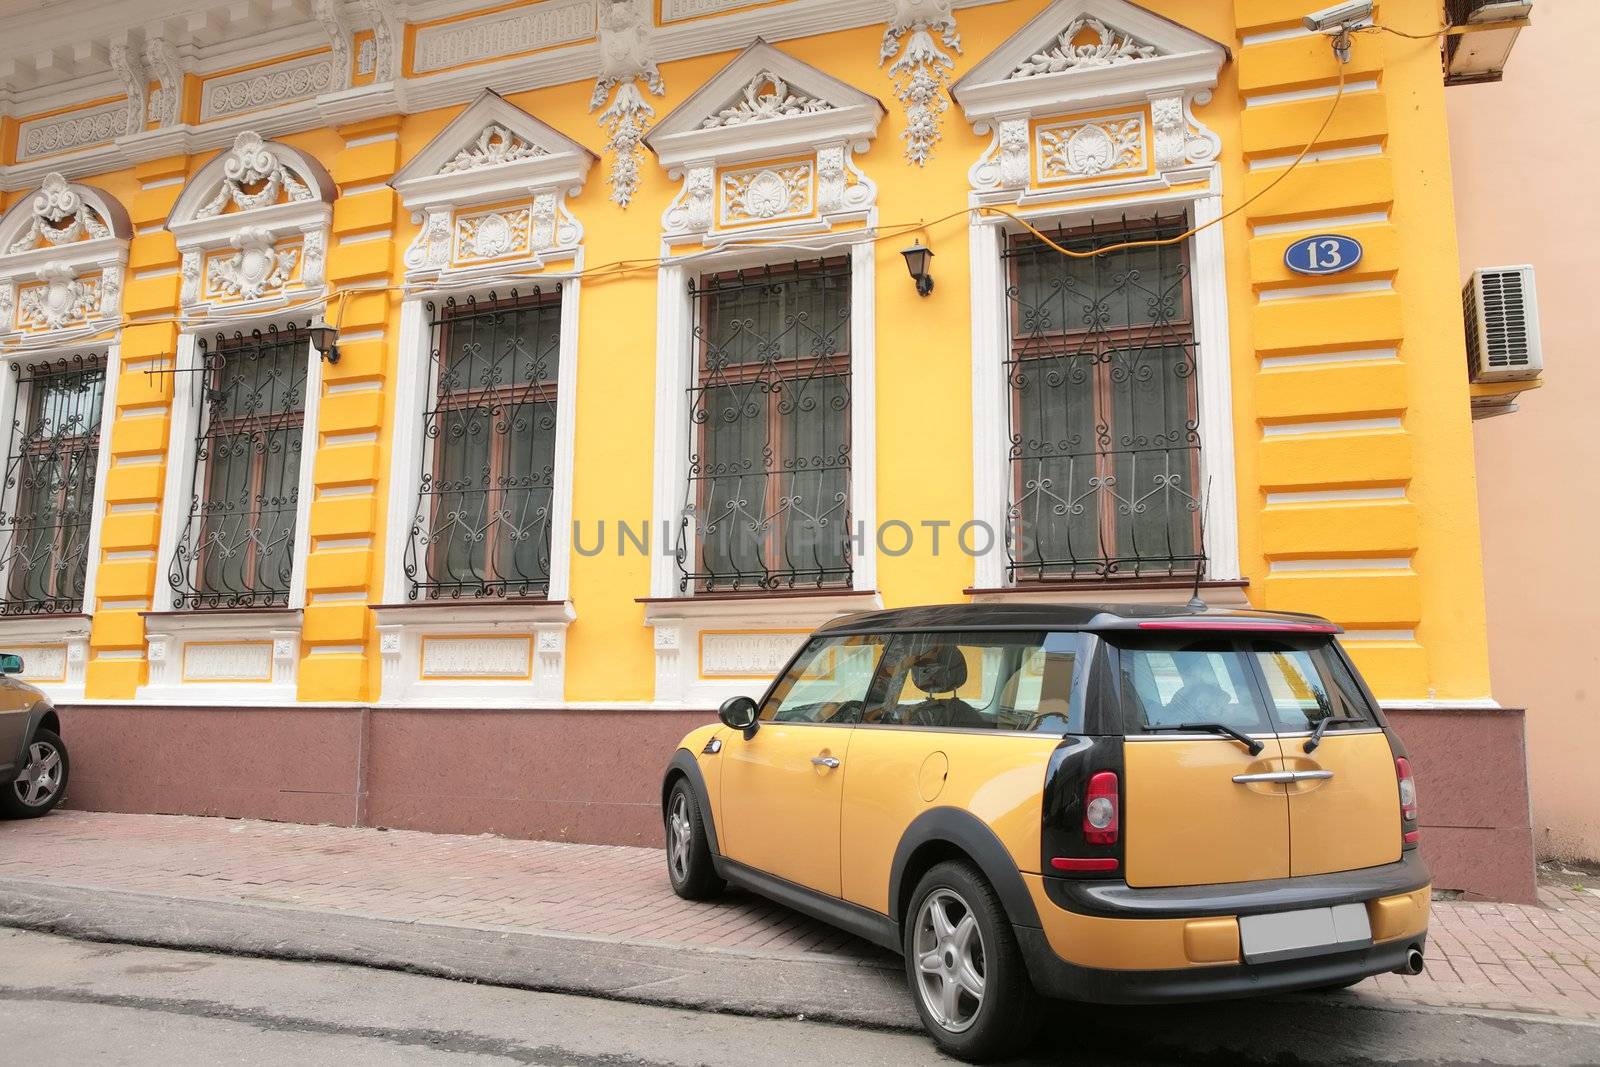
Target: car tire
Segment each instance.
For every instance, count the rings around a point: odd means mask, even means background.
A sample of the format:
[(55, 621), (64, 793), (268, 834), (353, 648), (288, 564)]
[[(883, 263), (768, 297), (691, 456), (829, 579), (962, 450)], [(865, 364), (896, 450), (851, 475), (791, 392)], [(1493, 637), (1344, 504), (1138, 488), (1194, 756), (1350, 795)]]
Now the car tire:
[(693, 789), (687, 779), (680, 777), (670, 791), (664, 814), (668, 873), (673, 890), (679, 897), (690, 900), (705, 900), (717, 896), (726, 887), (723, 879), (716, 873), (703, 817)]
[(974, 868), (962, 862), (943, 862), (928, 871), (915, 888), (903, 927), (902, 944), (912, 997), (925, 1028), (944, 1052), (972, 1063), (1016, 1056), (1032, 1040), (1039, 1022), (1039, 998), (1032, 985), (1009, 918), (993, 888)]
[(70, 767), (66, 746), (59, 735), (47, 729), (40, 728), (35, 733), (24, 754), (25, 762), (15, 778), (0, 790), (0, 815), (10, 818), (36, 818), (51, 812), (64, 797), (68, 783)]

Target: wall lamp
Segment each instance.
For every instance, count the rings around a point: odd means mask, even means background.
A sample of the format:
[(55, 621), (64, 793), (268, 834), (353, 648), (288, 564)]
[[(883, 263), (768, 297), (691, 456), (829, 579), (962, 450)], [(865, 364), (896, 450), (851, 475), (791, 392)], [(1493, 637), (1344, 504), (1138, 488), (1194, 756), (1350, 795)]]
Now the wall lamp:
[(928, 270), (929, 263), (933, 255), (932, 250), (924, 246), (918, 241), (912, 246), (902, 250), (901, 254), (905, 259), (908, 271), (915, 282), (917, 291), (923, 297), (929, 296), (934, 287), (934, 280)]
[(307, 328), (312, 346), (327, 363), (336, 365), (339, 361), (340, 356), (337, 344), (338, 329), (324, 324), (313, 326)]

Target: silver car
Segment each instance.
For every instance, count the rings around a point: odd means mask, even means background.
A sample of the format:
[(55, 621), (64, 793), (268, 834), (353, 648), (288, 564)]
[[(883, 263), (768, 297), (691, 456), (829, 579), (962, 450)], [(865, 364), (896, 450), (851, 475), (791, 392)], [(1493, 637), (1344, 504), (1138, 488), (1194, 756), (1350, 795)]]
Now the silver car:
[(69, 774), (69, 756), (61, 735), (59, 718), (48, 698), (40, 690), (16, 677), (24, 669), (21, 656), (0, 653), (0, 783), (10, 783), (0, 790), (0, 816), (15, 818), (34, 818), (49, 813), (65, 795)]

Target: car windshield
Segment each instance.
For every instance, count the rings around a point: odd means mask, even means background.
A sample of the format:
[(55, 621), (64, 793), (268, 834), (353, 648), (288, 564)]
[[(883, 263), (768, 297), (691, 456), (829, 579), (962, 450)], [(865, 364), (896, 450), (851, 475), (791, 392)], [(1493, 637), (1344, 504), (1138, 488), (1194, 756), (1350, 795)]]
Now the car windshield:
[(1124, 641), (1117, 642), (1124, 721), (1130, 729), (1159, 730), (1199, 723), (1218, 723), (1248, 733), (1300, 732), (1311, 729), (1326, 718), (1372, 723), (1372, 715), (1358, 684), (1328, 641), (1217, 638)]

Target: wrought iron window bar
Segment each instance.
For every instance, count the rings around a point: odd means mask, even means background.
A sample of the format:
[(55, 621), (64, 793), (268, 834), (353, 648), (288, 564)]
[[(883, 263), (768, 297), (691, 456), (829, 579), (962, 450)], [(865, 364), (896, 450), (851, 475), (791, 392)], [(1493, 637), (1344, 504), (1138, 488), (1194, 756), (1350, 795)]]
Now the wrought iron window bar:
[[(1031, 235), (1015, 236), (1006, 249), (1011, 344), (1006, 366), (1010, 399), (1010, 493), (1006, 543), (1008, 578), (1014, 582), (1193, 576), (1205, 566), (1194, 326), (1189, 289), (1188, 242), (1120, 249), (1086, 259), (1066, 257)], [(1085, 252), (1131, 242), (1167, 240), (1186, 231), (1187, 219), (1177, 216), (1056, 230), (1050, 238), (1067, 249)]]
[(193, 446), (191, 503), (167, 573), (175, 609), (231, 609), (287, 606), (292, 586), (310, 344), (310, 332), (293, 325), (198, 338), (192, 389), (197, 425)]
[(562, 292), (558, 287), (475, 297), (427, 304), (430, 333), (428, 379), (432, 391), (423, 416), (424, 451), (418, 478), (418, 503), (408, 534), (403, 565), (410, 600), (544, 598), (549, 588)]
[(76, 613), (82, 611), (97, 475), (106, 369), (101, 354), (71, 356), (25, 366), (13, 363), (14, 384), (11, 429), (0, 515), (0, 615), (23, 615)]
[(712, 274), (690, 283), (694, 372), (688, 394), (690, 434), (686, 499), (676, 548), (680, 592), (755, 592), (848, 586), (852, 580), (850, 484), (850, 266), (847, 258), (838, 257)]

